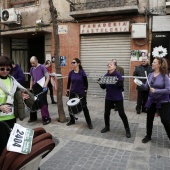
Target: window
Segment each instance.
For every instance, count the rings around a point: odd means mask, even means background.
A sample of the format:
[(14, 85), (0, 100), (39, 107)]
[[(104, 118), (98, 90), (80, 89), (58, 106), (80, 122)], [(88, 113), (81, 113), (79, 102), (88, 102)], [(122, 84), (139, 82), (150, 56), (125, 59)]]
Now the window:
[(14, 7), (21, 7), (34, 5), (38, 5), (40, 0), (11, 0), (10, 3), (11, 6)]

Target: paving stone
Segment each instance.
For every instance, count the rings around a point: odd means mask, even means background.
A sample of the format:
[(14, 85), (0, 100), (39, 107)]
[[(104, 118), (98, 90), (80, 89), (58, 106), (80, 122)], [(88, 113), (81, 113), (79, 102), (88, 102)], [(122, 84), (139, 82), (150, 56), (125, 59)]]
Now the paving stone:
[[(170, 169), (170, 143), (163, 126), (159, 118), (155, 118), (153, 128), (153, 133), (151, 142), (144, 144), (141, 141), (146, 134), (146, 114), (142, 113), (137, 116), (135, 109), (136, 103), (124, 100), (124, 106), (129, 122), (132, 138), (126, 138), (123, 124), (117, 112), (111, 110), (110, 123), (110, 131), (104, 134), (100, 132), (104, 125), (104, 121), (103, 117), (104, 113), (104, 98), (95, 98), (92, 96), (88, 96), (87, 102), (92, 122), (94, 128), (92, 130), (88, 129), (83, 113), (77, 115), (78, 120), (74, 126), (66, 126), (66, 123), (60, 123), (56, 121), (56, 117), (58, 117), (57, 110), (57, 105), (49, 104), (49, 111), (53, 122), (45, 126), (42, 125), (41, 116), (40, 112), (38, 112), (38, 122), (29, 124), (27, 122), (29, 115), (27, 112), (26, 117), (23, 121), (19, 121), (17, 122), (25, 127), (32, 128), (41, 127), (45, 128), (45, 130), (53, 135), (56, 146), (41, 162), (40, 166), (41, 170), (165, 170)], [(66, 113), (68, 117), (68, 107), (64, 104), (64, 109)], [(68, 98), (63, 97), (64, 103), (68, 100)], [(50, 100), (49, 95), (47, 100)]]

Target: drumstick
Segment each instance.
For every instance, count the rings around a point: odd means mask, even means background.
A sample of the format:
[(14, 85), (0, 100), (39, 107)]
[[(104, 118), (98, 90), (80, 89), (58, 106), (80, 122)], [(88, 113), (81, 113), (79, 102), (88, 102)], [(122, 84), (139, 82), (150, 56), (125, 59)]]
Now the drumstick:
[(150, 88), (151, 88), (148, 78), (147, 73), (147, 71), (145, 71), (145, 75), (147, 80), (147, 82)]

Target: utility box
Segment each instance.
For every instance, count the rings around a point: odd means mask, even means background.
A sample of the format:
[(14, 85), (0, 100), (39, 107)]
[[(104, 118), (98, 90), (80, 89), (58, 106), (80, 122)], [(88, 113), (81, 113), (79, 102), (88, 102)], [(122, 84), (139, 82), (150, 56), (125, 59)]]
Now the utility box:
[(134, 38), (146, 38), (146, 28), (147, 24), (145, 23), (133, 23), (132, 26), (131, 37)]

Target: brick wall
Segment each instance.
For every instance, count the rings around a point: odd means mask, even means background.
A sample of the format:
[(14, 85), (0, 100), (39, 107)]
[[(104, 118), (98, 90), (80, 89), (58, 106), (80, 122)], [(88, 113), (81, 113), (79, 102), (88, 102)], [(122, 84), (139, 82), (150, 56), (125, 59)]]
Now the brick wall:
[[(150, 52), (149, 49), (149, 39), (147, 42), (147, 39), (131, 39), (131, 49), (134, 50), (148, 50), (148, 52)], [(136, 100), (137, 96), (136, 84), (134, 82), (132, 78), (130, 80), (130, 87), (129, 100), (134, 101)], [(137, 66), (141, 64), (141, 62), (137, 61), (131, 61), (130, 66), (130, 75), (133, 75), (134, 70), (135, 66)], [(145, 21), (145, 20), (144, 16), (140, 15), (142, 16), (134, 16), (133, 18), (134, 22), (139, 23), (144, 23)], [(147, 32), (147, 36), (149, 33), (150, 32)], [(147, 37), (149, 37), (148, 35)]]
[[(66, 56), (66, 66), (61, 66), (61, 70), (63, 77), (68, 76), (69, 71), (71, 71), (71, 62), (73, 58), (80, 58), (80, 47), (79, 24), (74, 23), (70, 23), (66, 24), (64, 22), (64, 25), (68, 25), (68, 34), (60, 34), (59, 36), (60, 56)], [(65, 92), (67, 88), (67, 78), (64, 78), (63, 81), (63, 95), (65, 95)], [(54, 54), (54, 41), (52, 37), (52, 54)], [(53, 70), (55, 70), (55, 64), (53, 64)]]

